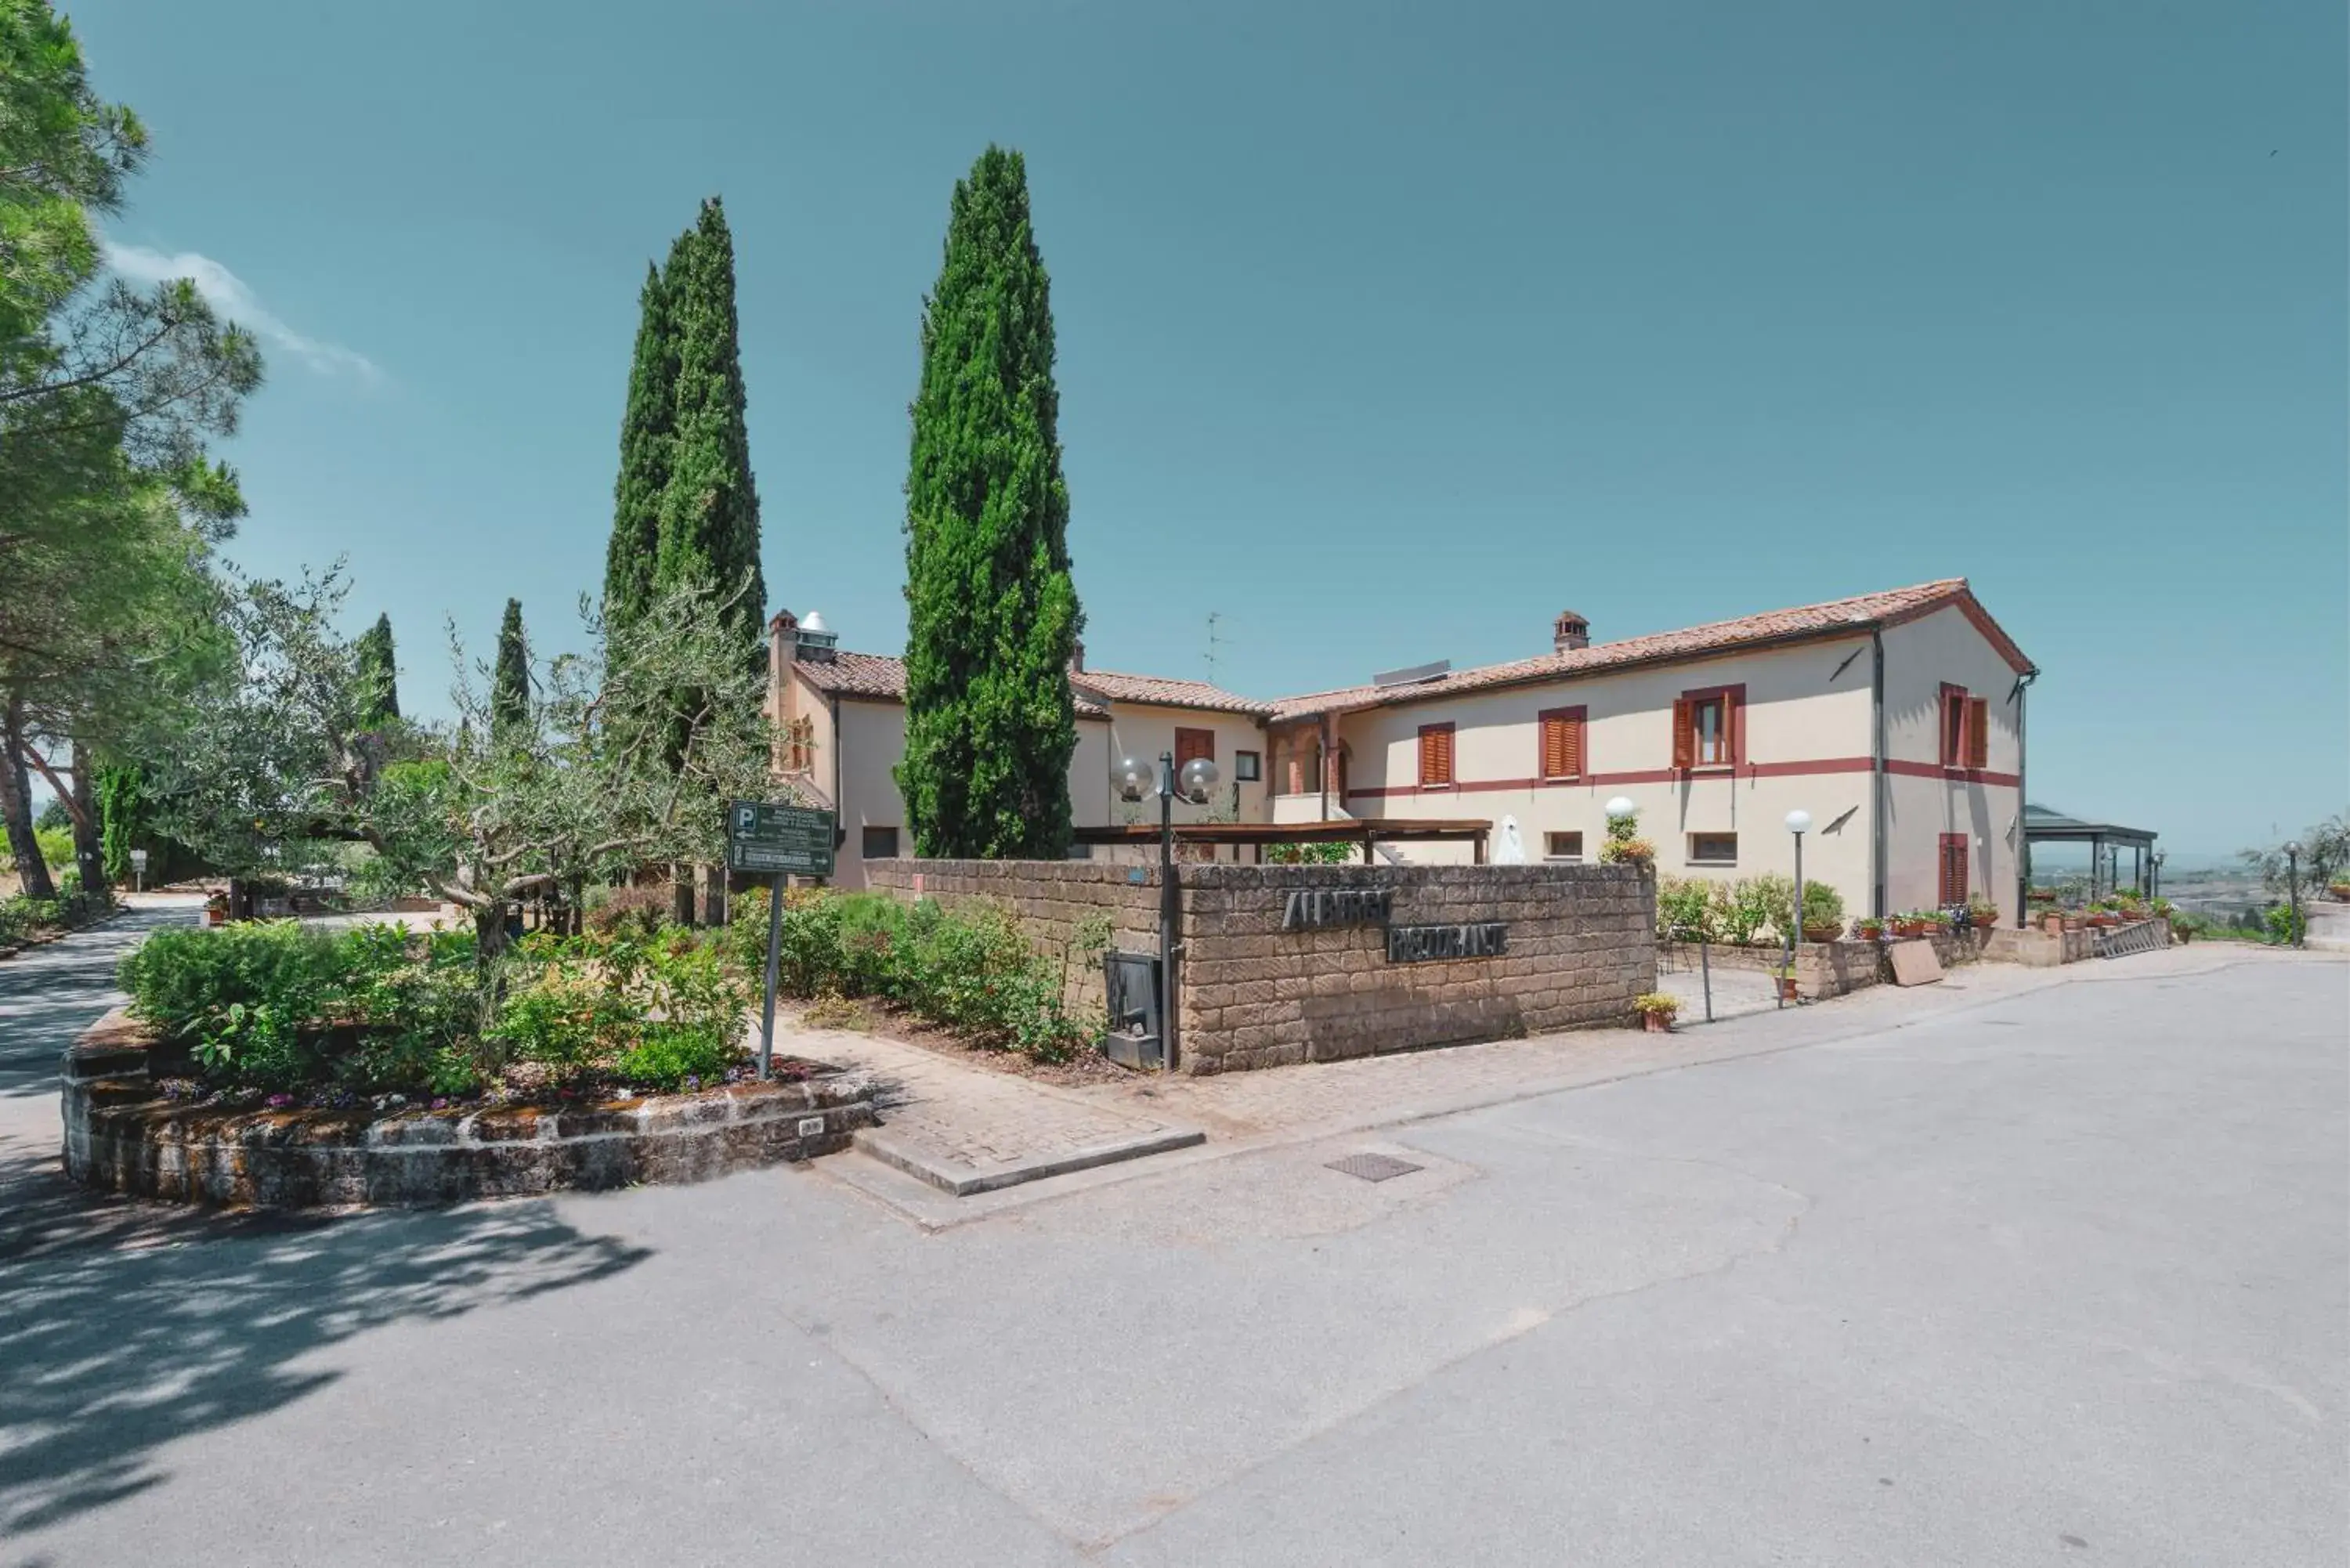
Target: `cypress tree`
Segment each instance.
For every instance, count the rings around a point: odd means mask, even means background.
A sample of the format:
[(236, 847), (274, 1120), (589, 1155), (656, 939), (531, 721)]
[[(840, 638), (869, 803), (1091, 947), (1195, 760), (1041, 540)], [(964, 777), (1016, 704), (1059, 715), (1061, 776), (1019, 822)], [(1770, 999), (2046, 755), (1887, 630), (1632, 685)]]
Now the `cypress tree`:
[(1061, 467), (1048, 277), (1034, 238), (1023, 157), (991, 146), (954, 190), (941, 274), (923, 312), (921, 378), (914, 404), (907, 508), (909, 626), (904, 760), (896, 772), (919, 856), (1059, 858), (1072, 834), (1067, 770), (1076, 740), (1067, 669), (1082, 623), (1066, 539), (1070, 503)]
[(380, 614), (378, 621), (355, 641), (355, 658), (368, 709), (365, 722), (372, 729), (400, 716), (393, 634), (388, 614)]
[(733, 248), (721, 202), (715, 197), (703, 201), (696, 226), (680, 236), (661, 279), (675, 358), (668, 470), (660, 499), (654, 582), (662, 587), (692, 580), (711, 584), (728, 595), (743, 588), (728, 618), (742, 630), (746, 658), (764, 661), (764, 587), (760, 564), (760, 509), (748, 450), (745, 390), (740, 362)]
[(510, 597), (506, 603), (499, 635), (491, 703), (494, 730), (510, 730), (527, 722), (529, 711), (530, 674), (527, 649), (519, 600)]
[(650, 596), (658, 549), (660, 504), (669, 481), (677, 357), (662, 274), (649, 262), (646, 281), (640, 292), (640, 318), (633, 353), (620, 440), (620, 464), (615, 490), (614, 518), (608, 551), (603, 607), (608, 619), (623, 626), (639, 613)]

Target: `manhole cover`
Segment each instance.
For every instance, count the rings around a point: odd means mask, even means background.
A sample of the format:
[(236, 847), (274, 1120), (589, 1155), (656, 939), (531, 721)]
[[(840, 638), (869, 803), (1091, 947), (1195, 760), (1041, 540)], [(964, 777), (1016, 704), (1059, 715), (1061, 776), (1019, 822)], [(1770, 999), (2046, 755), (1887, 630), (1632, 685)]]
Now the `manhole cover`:
[(1421, 1166), (1378, 1153), (1360, 1153), (1327, 1163), (1327, 1168), (1373, 1182), (1378, 1182), (1423, 1169)]

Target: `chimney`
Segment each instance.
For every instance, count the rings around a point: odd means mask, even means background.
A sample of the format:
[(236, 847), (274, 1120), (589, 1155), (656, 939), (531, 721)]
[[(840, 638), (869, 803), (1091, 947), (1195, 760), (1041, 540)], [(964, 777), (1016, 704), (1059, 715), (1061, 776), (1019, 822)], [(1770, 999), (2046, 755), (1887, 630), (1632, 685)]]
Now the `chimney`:
[(1560, 653), (1588, 648), (1590, 640), (1588, 621), (1571, 609), (1563, 611), (1555, 619), (1554, 627), (1554, 650)]
[(791, 675), (795, 658), (797, 621), (788, 609), (780, 609), (768, 624), (770, 639), (766, 711), (775, 726), (771, 753), (771, 771), (781, 774), (787, 765), (785, 732), (795, 719), (795, 685)]
[(1073, 650), (1068, 668), (1072, 673), (1082, 673), (1085, 669), (1085, 647), (1081, 639), (1073, 641)]

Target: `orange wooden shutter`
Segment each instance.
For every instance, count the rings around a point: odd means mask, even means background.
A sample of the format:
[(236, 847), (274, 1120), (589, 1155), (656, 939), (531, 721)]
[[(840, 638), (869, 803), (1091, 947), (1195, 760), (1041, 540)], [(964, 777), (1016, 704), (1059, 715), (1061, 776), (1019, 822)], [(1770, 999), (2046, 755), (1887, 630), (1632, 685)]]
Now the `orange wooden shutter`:
[(1563, 778), (1570, 775), (1567, 753), (1567, 720), (1561, 715), (1546, 715), (1542, 718), (1541, 757), (1541, 775), (1546, 779)]
[(1452, 728), (1449, 725), (1421, 727), (1419, 732), (1420, 748), (1420, 783), (1423, 787), (1448, 785), (1452, 783)]
[(1988, 766), (1988, 702), (1986, 698), (1971, 697), (1966, 700), (1965, 719), (1965, 765), (1970, 768), (1982, 769)]
[(1672, 767), (1685, 771), (1693, 767), (1695, 763), (1695, 736), (1693, 720), (1693, 705), (1688, 698), (1679, 698), (1674, 701), (1672, 714), (1673, 733)]
[(1739, 691), (1727, 691), (1721, 698), (1721, 762), (1733, 766), (1741, 761), (1742, 744), (1741, 724), (1742, 717), (1740, 711), (1741, 696)]
[(1584, 772), (1585, 720), (1580, 716), (1570, 716), (1562, 721), (1565, 765), (1560, 776), (1579, 778)]
[(1194, 758), (1214, 759), (1214, 731), (1179, 727), (1175, 732), (1175, 763), (1179, 768)]
[(1964, 753), (1962, 730), (1964, 709), (1964, 691), (1946, 682), (1942, 685), (1939, 710), (1939, 759), (1942, 766), (1950, 767), (1961, 765)]

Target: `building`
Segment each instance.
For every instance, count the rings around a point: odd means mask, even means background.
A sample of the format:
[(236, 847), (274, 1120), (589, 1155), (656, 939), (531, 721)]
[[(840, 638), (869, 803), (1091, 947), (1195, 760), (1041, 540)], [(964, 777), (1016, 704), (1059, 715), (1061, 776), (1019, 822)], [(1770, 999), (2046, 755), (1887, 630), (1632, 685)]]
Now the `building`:
[[(837, 811), (843, 835), (835, 885), (859, 889), (867, 885), (862, 862), (913, 853), (893, 770), (903, 755), (905, 669), (898, 658), (842, 650), (817, 614), (802, 623), (786, 610), (771, 621), (768, 711), (779, 729), (775, 771), (809, 799)], [(1116, 800), (1111, 777), (1118, 759), (1173, 753), (1179, 763), (1203, 755), (1216, 762), (1222, 778), (1218, 798), (1203, 808), (1179, 805), (1178, 820), (1269, 821), (1270, 801), (1264, 761), (1264, 724), (1274, 707), (1199, 681), (1085, 670), (1082, 647), (1069, 674), (1079, 737), (1068, 773), (1074, 823), (1085, 827), (1142, 820), (1145, 807)]]
[[(1138, 820), (1144, 809), (1114, 800), (1110, 774), (1121, 757), (1211, 755), (1225, 781), (1216, 803), (1181, 816), (1251, 822), (1514, 816), (1531, 859), (1596, 859), (1610, 798), (1630, 798), (1664, 874), (1727, 879), (1794, 870), (1788, 811), (1809, 812), (1805, 877), (1835, 886), (1853, 917), (1987, 898), (2020, 919), (2025, 691), (2037, 670), (1959, 578), (1654, 635), (1594, 643), (1585, 618), (1566, 611), (1553, 623), (1548, 653), (1460, 671), (1440, 664), (1398, 671), (1362, 686), (1261, 703), (1190, 680), (1071, 670), (1080, 740), (1070, 767), (1075, 819), (1080, 827)], [(771, 707), (785, 730), (777, 768), (842, 815), (841, 884), (863, 886), (860, 860), (911, 852), (893, 778), (903, 741), (903, 666), (894, 659), (840, 651), (815, 616), (804, 627), (785, 612), (772, 624)], [(1458, 844), (1393, 850), (1394, 857), (1434, 863), (1471, 853)]]
[(1728, 878), (1794, 870), (1788, 812), (1809, 812), (1805, 877), (1836, 886), (1853, 917), (1989, 897), (2018, 919), (2025, 691), (2036, 670), (1959, 578), (1620, 641), (1592, 643), (1586, 621), (1570, 610), (1555, 618), (1547, 654), (1461, 671), (1426, 666), (1357, 687), (1277, 701), (1267, 730), (1278, 782), (1275, 821), (1330, 816), (1515, 816), (1531, 857), (1569, 861), (1596, 856), (1610, 798), (1630, 798), (1664, 874)]

